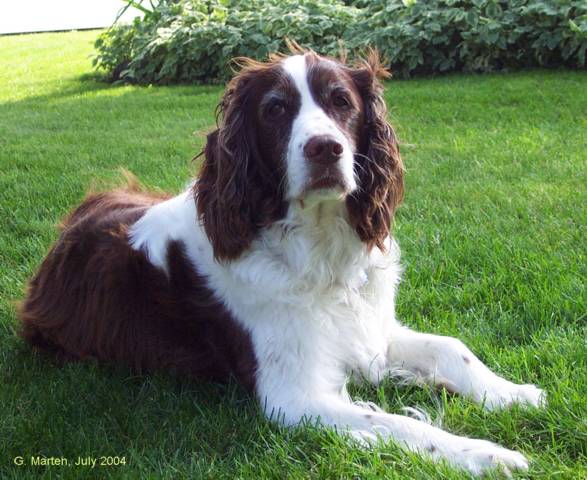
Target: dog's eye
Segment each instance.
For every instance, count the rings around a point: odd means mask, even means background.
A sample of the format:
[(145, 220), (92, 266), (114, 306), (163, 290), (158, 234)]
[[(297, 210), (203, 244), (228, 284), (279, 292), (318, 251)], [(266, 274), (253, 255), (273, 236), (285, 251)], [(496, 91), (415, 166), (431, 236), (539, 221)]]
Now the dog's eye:
[(285, 103), (279, 100), (273, 100), (267, 107), (266, 111), (268, 116), (274, 118), (279, 116), (285, 113), (286, 108)]
[(343, 109), (348, 109), (352, 106), (351, 105), (349, 98), (344, 94), (339, 92), (335, 92), (333, 96), (332, 101), (333, 105), (336, 107)]

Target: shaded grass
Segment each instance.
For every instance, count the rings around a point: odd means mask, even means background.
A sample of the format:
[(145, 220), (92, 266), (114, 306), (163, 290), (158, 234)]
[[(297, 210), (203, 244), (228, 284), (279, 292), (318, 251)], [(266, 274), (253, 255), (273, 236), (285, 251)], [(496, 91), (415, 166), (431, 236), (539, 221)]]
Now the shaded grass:
[[(168, 375), (134, 376), (127, 370), (88, 363), (58, 367), (17, 340), (14, 302), (22, 297), (23, 287), (56, 236), (54, 225), (83, 195), (92, 182), (112, 183), (120, 176), (118, 167), (128, 168), (150, 187), (178, 191), (194, 171), (189, 159), (202, 147), (204, 133), (214, 125), (213, 111), (222, 91), (217, 87), (114, 87), (91, 80), (88, 57), (95, 32), (0, 37), (0, 453), (0, 478), (52, 477), (75, 478), (353, 478), (461, 478), (465, 475), (402, 452), (392, 444), (364, 452), (329, 432), (311, 428), (286, 431), (263, 420), (254, 403), (238, 386), (205, 385)], [(486, 438), (522, 451), (533, 459), (529, 478), (587, 478), (586, 222), (587, 218), (587, 75), (583, 72), (538, 71), (509, 75), (455, 76), (388, 83), (387, 99), (402, 142), (407, 172), (406, 198), (394, 227), (402, 249), (405, 272), (398, 299), (398, 315), (412, 328), (461, 337), (490, 367), (513, 381), (537, 383), (549, 392), (549, 408), (488, 413), (461, 398), (414, 387), (398, 388), (389, 381), (377, 388), (365, 385), (352, 387), (353, 396), (375, 401), (395, 413), (403, 406), (420, 406), (452, 432)], [(126, 465), (114, 467), (15, 467), (11, 460), (16, 456), (42, 455), (67, 457), (113, 455), (126, 457)]]

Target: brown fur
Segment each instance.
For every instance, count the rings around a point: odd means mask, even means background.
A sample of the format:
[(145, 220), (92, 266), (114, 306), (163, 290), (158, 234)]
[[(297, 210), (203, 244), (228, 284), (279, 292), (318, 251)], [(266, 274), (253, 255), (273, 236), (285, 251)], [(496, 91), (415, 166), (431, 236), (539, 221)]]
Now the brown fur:
[(103, 361), (124, 363), (138, 372), (164, 368), (201, 378), (225, 381), (232, 373), (246, 388), (253, 389), (256, 364), (249, 337), (235, 322), (207, 288), (204, 280), (193, 269), (185, 257), (183, 244), (170, 242), (168, 254), (169, 276), (151, 264), (143, 252), (133, 250), (128, 244), (127, 229), (145, 214), (145, 210), (163, 199), (141, 193), (119, 190), (113, 192), (91, 195), (64, 221), (61, 234), (30, 283), (26, 298), (19, 309), (22, 326), (21, 335), (33, 345), (53, 352), (62, 358), (74, 360), (92, 357)]
[(387, 110), (383, 95), (383, 86), (380, 80), (391, 76), (382, 66), (377, 51), (371, 50), (362, 66), (353, 70), (351, 74), (359, 87), (365, 107), (365, 119), (364, 131), (361, 137), (360, 155), (355, 160), (362, 168), (357, 169), (360, 189), (346, 199), (351, 222), (355, 228), (361, 240), (367, 244), (369, 248), (377, 247), (383, 250), (385, 238), (389, 235), (395, 210), (403, 198), (403, 177), (404, 169), (395, 132), (387, 120)]
[(223, 260), (235, 259), (249, 246), (260, 229), (269, 225), (283, 216), (286, 210), (282, 190), (285, 171), (279, 152), (275, 155), (269, 155), (262, 151), (255, 111), (264, 86), (279, 76), (278, 56), (271, 61), (264, 63), (248, 59), (237, 59), (242, 70), (229, 83), (217, 110), (219, 121), (219, 128), (209, 135), (203, 152), (204, 160), (199, 173), (199, 180), (194, 188), (198, 212), (214, 250), (215, 258)]

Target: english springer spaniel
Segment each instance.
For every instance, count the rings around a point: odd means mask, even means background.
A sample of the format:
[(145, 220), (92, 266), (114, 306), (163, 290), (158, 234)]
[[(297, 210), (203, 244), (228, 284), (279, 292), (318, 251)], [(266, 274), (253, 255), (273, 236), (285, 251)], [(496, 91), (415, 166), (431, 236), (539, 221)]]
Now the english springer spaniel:
[(287, 56), (273, 56), (266, 64), (242, 58), (240, 71), (229, 84), (219, 106), (218, 128), (207, 136), (200, 175), (186, 191), (172, 198), (129, 188), (91, 195), (64, 221), (61, 234), (32, 280), (20, 311), (23, 338), (68, 360), (91, 358), (128, 365), (138, 371), (168, 369), (196, 377), (223, 381), (232, 376), (257, 397), (267, 416), (292, 427), (308, 417), (368, 444), (376, 439), (394, 440), (404, 447), (477, 474), (492, 469), (527, 469), (525, 456), (487, 441), (457, 436), (414, 418), (387, 413), (371, 404), (351, 401), (345, 387), (350, 376), (376, 383), (386, 376), (402, 377), (449, 389), (495, 410), (516, 403), (542, 405), (544, 393), (533, 385), (517, 385), (493, 373), (458, 339), (416, 332), (401, 325), (394, 313), (394, 295), (400, 277), (399, 248), (390, 233), (392, 218), (403, 192), (403, 167), (395, 133), (387, 121), (381, 79), (388, 75), (373, 52), (355, 67), (306, 51)]

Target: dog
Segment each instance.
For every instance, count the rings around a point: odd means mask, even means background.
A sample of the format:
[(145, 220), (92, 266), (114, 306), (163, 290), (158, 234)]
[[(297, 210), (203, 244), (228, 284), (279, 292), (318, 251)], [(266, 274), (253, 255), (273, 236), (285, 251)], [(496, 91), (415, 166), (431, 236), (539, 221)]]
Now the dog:
[(240, 70), (229, 83), (218, 108), (217, 129), (207, 136), (199, 176), (183, 193), (172, 197), (127, 188), (91, 195), (65, 219), (60, 236), (31, 281), (20, 311), (24, 339), (69, 361), (89, 358), (125, 364), (139, 372), (163, 368), (201, 379), (224, 381), (232, 377), (257, 397), (266, 416), (291, 427), (308, 418), (368, 444), (381, 439), (397, 442), (403, 447), (476, 474), (495, 469), (528, 469), (524, 455), (484, 440), (456, 436), (417, 419), (385, 412), (371, 404), (351, 401), (345, 386), (350, 376), (378, 384), (385, 376), (406, 377), (464, 395), (492, 410), (516, 404), (543, 406), (545, 393), (533, 385), (517, 385), (493, 373), (458, 339), (413, 331), (401, 324), (394, 314), (394, 295), (400, 278), (399, 249), (390, 230), (394, 213), (403, 196), (403, 167), (396, 135), (388, 122), (382, 80), (389, 75), (373, 50), (354, 66), (304, 50), (286, 56), (273, 55), (267, 62), (239, 59)]

